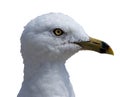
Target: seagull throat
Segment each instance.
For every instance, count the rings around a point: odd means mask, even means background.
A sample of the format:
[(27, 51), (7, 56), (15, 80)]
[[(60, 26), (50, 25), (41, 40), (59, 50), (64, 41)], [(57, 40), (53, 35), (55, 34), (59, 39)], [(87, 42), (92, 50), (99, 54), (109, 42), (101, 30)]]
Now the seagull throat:
[[(39, 59), (39, 63), (35, 63), (31, 62), (33, 64), (26, 64), (25, 62), (24, 75), (24, 80), (22, 86), (22, 88), (20, 92), (18, 97), (23, 97), (24, 94), (24, 97), (54, 97), (55, 95), (59, 97), (74, 97), (74, 94), (71, 83), (70, 84), (69, 76), (67, 72), (64, 63), (65, 65), (65, 60), (64, 62), (60, 62), (59, 60), (59, 62), (55, 61), (56, 62), (50, 62), (44, 61)], [(29, 62), (31, 61), (30, 59)]]

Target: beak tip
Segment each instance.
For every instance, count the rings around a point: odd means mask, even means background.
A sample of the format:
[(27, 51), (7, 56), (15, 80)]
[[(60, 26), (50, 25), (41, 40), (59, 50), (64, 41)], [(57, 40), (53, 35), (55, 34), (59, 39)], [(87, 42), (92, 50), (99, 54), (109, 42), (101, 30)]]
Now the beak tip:
[(106, 43), (102, 41), (101, 44), (102, 44), (102, 48), (100, 49), (100, 53), (104, 53), (112, 55), (114, 55), (114, 53), (111, 47)]
[(114, 55), (114, 53), (112, 49), (110, 47), (107, 52), (108, 54), (113, 55)]
[(113, 55), (114, 55), (114, 53), (112, 49), (110, 48), (112, 47), (110, 47), (106, 49), (104, 48), (100, 49), (100, 51), (98, 52), (103, 53)]

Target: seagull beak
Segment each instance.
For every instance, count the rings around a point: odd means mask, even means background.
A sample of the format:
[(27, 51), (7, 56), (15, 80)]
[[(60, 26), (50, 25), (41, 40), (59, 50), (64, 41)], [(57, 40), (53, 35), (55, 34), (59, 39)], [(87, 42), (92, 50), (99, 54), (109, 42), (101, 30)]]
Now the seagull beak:
[(114, 53), (110, 46), (106, 43), (100, 40), (96, 39), (90, 37), (89, 41), (75, 42), (73, 43), (80, 45), (83, 49), (88, 50), (96, 51), (96, 52), (109, 54), (114, 55)]

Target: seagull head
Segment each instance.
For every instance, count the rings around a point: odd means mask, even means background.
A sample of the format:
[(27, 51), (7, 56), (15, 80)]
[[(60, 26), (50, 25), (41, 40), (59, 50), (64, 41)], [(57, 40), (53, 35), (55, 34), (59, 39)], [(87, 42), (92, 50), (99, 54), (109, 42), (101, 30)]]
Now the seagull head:
[(32, 59), (30, 60), (34, 59), (34, 58), (39, 60), (40, 59), (45, 61), (47, 60), (51, 61), (55, 60), (59, 61), (60, 60), (65, 60), (67, 59), (80, 50), (90, 50), (95, 51), (101, 53), (113, 54), (113, 52), (110, 46), (106, 43), (100, 40), (93, 38), (92, 38), (86, 34), (83, 28), (74, 20), (70, 17), (61, 13), (49, 13), (38, 17), (32, 20), (26, 25), (21, 38), (21, 51), (23, 55), (24, 59), (28, 57)]

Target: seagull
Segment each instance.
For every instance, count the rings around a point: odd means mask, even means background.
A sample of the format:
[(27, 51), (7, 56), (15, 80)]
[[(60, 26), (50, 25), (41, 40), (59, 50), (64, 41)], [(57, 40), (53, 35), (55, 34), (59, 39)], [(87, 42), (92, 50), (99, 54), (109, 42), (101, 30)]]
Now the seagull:
[(29, 22), (25, 27), (21, 37), (21, 53), (23, 58), (24, 68), (24, 78), (21, 89), (20, 90), (17, 96), (18, 97), (75, 97), (75, 96), (69, 77), (69, 75), (66, 69), (65, 64), (66, 60), (76, 53), (81, 50), (90, 50), (95, 51), (100, 53), (104, 53), (113, 55), (113, 51), (109, 45), (103, 41), (93, 38), (87, 35), (81, 25), (78, 24), (75, 20), (68, 16), (63, 14), (64, 13), (48, 13), (37, 17)]

